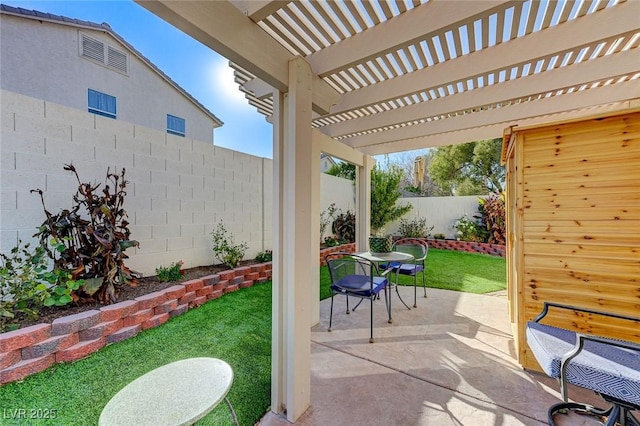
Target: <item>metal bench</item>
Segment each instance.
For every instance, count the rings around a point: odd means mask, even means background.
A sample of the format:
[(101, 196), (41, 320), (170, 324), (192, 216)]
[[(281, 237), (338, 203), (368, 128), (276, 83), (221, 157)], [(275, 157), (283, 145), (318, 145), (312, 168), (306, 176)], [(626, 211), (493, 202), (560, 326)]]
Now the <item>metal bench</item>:
[[(527, 323), (526, 330), (527, 342), (538, 362), (548, 376), (559, 379), (561, 395), (564, 402), (551, 406), (548, 412), (549, 425), (555, 425), (553, 417), (558, 411), (567, 410), (608, 418), (605, 425), (612, 426), (616, 424), (640, 426), (640, 422), (630, 411), (640, 410), (640, 344), (592, 335), (587, 335), (540, 323), (551, 307), (626, 320), (640, 324), (640, 319), (621, 315), (553, 303), (545, 302), (543, 310), (534, 320)], [(568, 402), (568, 392), (567, 387), (569, 383), (581, 387), (593, 390), (612, 406), (607, 409), (602, 409), (586, 404)]]

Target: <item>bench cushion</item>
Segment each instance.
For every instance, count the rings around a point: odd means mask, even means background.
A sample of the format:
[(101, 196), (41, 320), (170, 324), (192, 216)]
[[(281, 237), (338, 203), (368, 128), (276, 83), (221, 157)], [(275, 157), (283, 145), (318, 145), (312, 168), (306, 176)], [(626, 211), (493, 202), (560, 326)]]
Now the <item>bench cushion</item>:
[[(567, 382), (582, 387), (640, 406), (640, 352), (591, 341), (586, 341), (582, 352), (571, 361), (567, 369)], [(560, 378), (560, 364), (562, 357), (572, 350), (576, 343), (576, 333), (555, 327), (535, 322), (528, 322), (526, 329), (527, 342), (537, 360), (547, 375), (554, 378)]]

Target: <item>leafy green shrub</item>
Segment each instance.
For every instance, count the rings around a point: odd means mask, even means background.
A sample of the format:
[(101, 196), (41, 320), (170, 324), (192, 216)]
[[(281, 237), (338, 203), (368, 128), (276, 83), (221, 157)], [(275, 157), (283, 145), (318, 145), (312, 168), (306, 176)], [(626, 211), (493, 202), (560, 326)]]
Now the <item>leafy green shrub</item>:
[(37, 318), (39, 310), (45, 306), (62, 306), (72, 302), (71, 293), (81, 285), (82, 281), (71, 280), (71, 275), (59, 270), (50, 271), (48, 258), (43, 247), (39, 246), (33, 250), (29, 250), (30, 244), (23, 244), (20, 240), (17, 246), (12, 249), (8, 255), (0, 254), (0, 332), (6, 331), (17, 328), (17, 324), (12, 324), (18, 314), (22, 314), (31, 319)]
[(354, 212), (349, 210), (345, 213), (341, 213), (337, 215), (332, 225), (332, 231), (334, 234), (336, 239), (345, 243), (350, 243), (355, 242), (356, 224), (356, 220)]
[(255, 260), (260, 263), (271, 262), (272, 260), (272, 250), (267, 250), (263, 252), (260, 252), (256, 255)]
[[(73, 200), (75, 204), (71, 209), (64, 209), (54, 216), (46, 209), (42, 189), (31, 190), (40, 196), (46, 219), (35, 236), (40, 238), (40, 245), (54, 262), (54, 269), (71, 275), (72, 280), (83, 279), (82, 287), (71, 291), (71, 296), (76, 300), (86, 299), (99, 301), (101, 303), (112, 303), (116, 301), (116, 288), (124, 284), (135, 285), (137, 274), (125, 266), (124, 261), (128, 257), (125, 253), (126, 249), (140, 245), (137, 241), (130, 239), (130, 232), (128, 228), (127, 214), (123, 207), (126, 190), (125, 169), (120, 175), (107, 172), (104, 188), (98, 192), (100, 184), (82, 183), (73, 164), (66, 164), (64, 170), (74, 173), (78, 184)], [(51, 240), (56, 243), (50, 247)], [(85, 213), (86, 217), (82, 217), (81, 213)]]
[(479, 242), (485, 242), (487, 233), (486, 229), (477, 221), (471, 220), (466, 213), (464, 216), (460, 218), (455, 222), (454, 227), (457, 231), (456, 235), (457, 239), (462, 241)]
[(324, 245), (327, 247), (332, 247), (343, 244), (343, 243), (334, 236), (326, 236), (324, 240)]
[(426, 222), (426, 218), (416, 218), (411, 220), (401, 219), (399, 228), (399, 232), (402, 237), (409, 238), (427, 238), (430, 234), (434, 227), (433, 225), (428, 227)]
[(371, 230), (373, 235), (379, 235), (387, 223), (398, 219), (411, 210), (412, 204), (398, 205), (395, 204), (402, 194), (399, 186), (403, 176), (402, 170), (397, 167), (390, 166), (386, 171), (376, 166), (371, 170), (371, 191), (370, 222)]
[(182, 275), (181, 268), (184, 263), (181, 259), (180, 261), (173, 263), (168, 267), (160, 266), (155, 269), (157, 276), (158, 280), (164, 282), (177, 281), (181, 279)]
[(230, 268), (235, 268), (243, 258), (248, 246), (246, 242), (235, 244), (232, 233), (228, 233), (221, 220), (215, 230), (211, 232), (213, 243), (213, 250), (216, 257), (222, 264)]
[(446, 239), (446, 238), (445, 234), (441, 233), (436, 233), (435, 235), (434, 233), (434, 238), (437, 239), (442, 239), (442, 240)]
[(338, 210), (335, 205), (335, 203), (331, 203), (325, 210), (320, 213), (320, 238), (323, 238), (327, 228), (330, 223), (334, 220), (336, 211)]

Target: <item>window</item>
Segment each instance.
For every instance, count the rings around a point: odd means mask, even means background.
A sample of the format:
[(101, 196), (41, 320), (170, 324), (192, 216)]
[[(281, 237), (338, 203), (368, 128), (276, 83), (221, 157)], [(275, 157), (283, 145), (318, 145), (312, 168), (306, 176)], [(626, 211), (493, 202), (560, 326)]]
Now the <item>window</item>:
[(167, 133), (184, 137), (186, 133), (185, 128), (186, 130), (185, 119), (175, 116), (167, 114)]
[(116, 119), (116, 98), (113, 96), (90, 89), (88, 89), (88, 112), (111, 118)]

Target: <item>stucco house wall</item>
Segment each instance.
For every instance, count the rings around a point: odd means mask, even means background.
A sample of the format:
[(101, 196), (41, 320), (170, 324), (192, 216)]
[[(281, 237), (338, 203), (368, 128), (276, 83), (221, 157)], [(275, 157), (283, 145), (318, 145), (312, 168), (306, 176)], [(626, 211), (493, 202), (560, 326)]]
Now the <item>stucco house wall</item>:
[[(169, 82), (168, 78), (143, 59), (117, 38), (106, 28), (96, 29), (88, 26), (80, 26), (73, 23), (33, 19), (22, 15), (16, 16), (7, 13), (4, 7), (0, 17), (0, 63), (2, 75), (0, 86), (3, 89), (84, 111), (88, 109), (88, 88), (117, 97), (117, 119), (165, 132), (167, 128), (167, 113), (185, 119), (186, 137), (212, 143), (214, 129), (223, 123), (186, 93)], [(123, 73), (81, 56), (80, 40), (83, 33), (128, 55), (128, 73)]]

